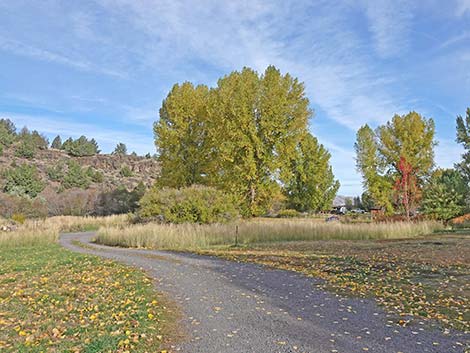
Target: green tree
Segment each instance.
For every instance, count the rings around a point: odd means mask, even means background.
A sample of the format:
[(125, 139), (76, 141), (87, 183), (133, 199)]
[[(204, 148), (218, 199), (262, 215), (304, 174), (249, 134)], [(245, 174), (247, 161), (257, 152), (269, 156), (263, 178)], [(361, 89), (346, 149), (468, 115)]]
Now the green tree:
[(127, 146), (123, 143), (118, 143), (115, 148), (112, 154), (117, 155), (127, 155)]
[(371, 199), (368, 203), (369, 209), (374, 206), (384, 208), (387, 212), (391, 212), (393, 208), (391, 200), (392, 187), (392, 183), (386, 176), (382, 175), (384, 167), (381, 162), (377, 139), (373, 130), (366, 124), (357, 131), (357, 139), (355, 144), (356, 156), (356, 163), (357, 169), (361, 174), (363, 178), (363, 187), (367, 192), (367, 196)]
[(400, 160), (404, 158), (416, 174), (419, 184), (423, 182), (425, 177), (429, 176), (434, 165), (434, 147), (437, 143), (434, 141), (435, 127), (433, 119), (427, 119), (415, 112), (410, 112), (409, 114), (401, 116), (395, 115), (390, 122), (378, 128), (378, 136), (380, 141), (379, 148), (380, 154), (384, 161), (390, 173), (396, 174)]
[(438, 169), (433, 174), (430, 181), (424, 189), (423, 200), (423, 209), (424, 213), (434, 218), (446, 221), (454, 217), (461, 215), (466, 209), (466, 195), (468, 195), (468, 186), (464, 179), (458, 171), (451, 169)]
[(181, 85), (175, 84), (163, 103), (160, 112), (160, 119), (154, 126), (154, 130), (159, 160), (161, 164), (160, 185), (170, 187), (185, 187), (194, 184), (205, 184), (204, 178), (207, 173), (207, 166), (209, 161), (207, 133), (208, 129), (206, 108), (207, 104), (208, 88), (202, 85), (194, 87), (191, 83), (186, 82)]
[(286, 181), (291, 174), (289, 163), (295, 156), (297, 145), (307, 129), (307, 123), (312, 113), (309, 107), (309, 101), (305, 96), (304, 85), (288, 74), (282, 75), (276, 68), (269, 66), (261, 77), (248, 67), (239, 72), (234, 72), (219, 80), (217, 88), (214, 92), (210, 106), (210, 116), (214, 127), (209, 137), (216, 143), (212, 150), (216, 155), (216, 168), (210, 168), (210, 180), (220, 188), (238, 196), (242, 203), (242, 212), (246, 215), (259, 215), (265, 213), (271, 206), (273, 200), (280, 192), (279, 177)]
[(233, 72), (219, 80), (216, 87), (210, 90), (204, 86), (195, 87), (189, 83), (174, 86), (160, 108), (160, 120), (154, 126), (158, 156), (162, 169), (159, 185), (178, 188), (198, 184), (209, 185), (235, 196), (239, 203), (243, 214), (247, 216), (263, 214), (269, 210), (275, 201), (282, 196), (282, 187), (293, 175), (291, 161), (296, 158), (299, 142), (307, 132), (308, 120), (312, 114), (303, 84), (288, 74), (283, 75), (275, 67), (269, 66), (262, 75), (248, 68)]
[(35, 197), (44, 189), (45, 185), (41, 179), (39, 175), (36, 166), (24, 164), (7, 170), (4, 172), (5, 184), (3, 190), (7, 193), (20, 196), (27, 196), (33, 198)]
[(35, 157), (37, 148), (36, 147), (33, 140), (32, 140), (31, 136), (23, 136), (20, 141), (19, 144), (16, 145), (15, 150), (15, 154), (17, 157), (28, 158), (26, 159), (31, 159)]
[(64, 141), (61, 147), (61, 150), (63, 150), (67, 152), (68, 151), (72, 148), (73, 142), (73, 140), (70, 136), (68, 139)]
[(289, 207), (301, 212), (308, 211), (323, 211), (331, 209), (332, 204), (340, 184), (334, 177), (331, 166), (329, 163), (330, 155), (323, 145), (319, 144), (317, 139), (308, 133), (299, 143), (296, 155), (294, 159), (292, 159), (290, 169), (293, 175), (288, 180), (285, 187), (285, 190), (288, 201)]
[[(396, 200), (395, 207), (398, 209), (404, 205), (403, 200), (413, 200), (413, 202), (407, 202), (405, 208), (408, 214), (413, 212), (419, 204), (421, 191), (426, 178), (430, 176), (434, 163), (434, 148), (436, 144), (434, 140), (435, 127), (433, 119), (427, 119), (415, 112), (411, 112), (402, 116), (396, 115), (384, 125), (378, 127), (375, 133), (367, 124), (359, 129), (355, 146), (357, 167), (363, 177), (364, 188), (372, 198), (376, 206), (385, 208), (389, 213), (394, 209), (392, 200), (394, 196)], [(408, 181), (413, 180), (414, 188), (407, 188), (405, 193), (402, 188), (409, 184), (403, 181)], [(404, 169), (399, 167), (406, 163), (406, 179), (403, 174)]]
[(16, 128), (12, 121), (8, 119), (0, 119), (0, 145), (7, 147), (9, 146), (15, 141), (16, 137)]
[(88, 156), (92, 156), (98, 154), (100, 151), (97, 143), (94, 139), (88, 140), (85, 136), (81, 135), (78, 139), (74, 140), (69, 139), (65, 141), (62, 147), (69, 155), (77, 157)]
[(465, 118), (458, 116), (456, 120), (457, 130), (457, 136), (456, 141), (463, 145), (465, 151), (462, 157), (462, 161), (456, 165), (456, 169), (463, 175), (467, 182), (470, 182), (470, 108), (467, 108), (466, 114)]
[(60, 135), (57, 135), (54, 139), (51, 145), (51, 148), (56, 149), (61, 149), (62, 147), (62, 141)]

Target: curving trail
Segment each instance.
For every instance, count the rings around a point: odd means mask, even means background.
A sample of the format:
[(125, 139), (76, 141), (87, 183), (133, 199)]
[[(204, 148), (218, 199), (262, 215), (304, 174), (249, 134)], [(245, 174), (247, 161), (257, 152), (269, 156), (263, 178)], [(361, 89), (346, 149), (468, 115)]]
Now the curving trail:
[[(431, 352), (436, 353), (463, 353), (470, 343), (470, 335), (455, 331), (445, 332), (420, 325), (404, 328), (388, 322), (391, 318), (371, 300), (344, 298), (317, 288), (318, 280), (287, 271), (269, 269), (255, 264), (237, 263), (211, 257), (168, 252), (117, 248), (95, 245), (91, 241), (95, 233), (63, 234), (60, 241), (63, 246), (73, 251), (92, 254), (111, 259), (144, 269), (156, 281), (158, 289), (176, 301), (182, 312), (181, 326), (188, 338), (172, 350), (190, 353), (252, 353), (294, 352), (325, 353), (331, 352), (346, 353), (362, 352), (405, 353)], [(86, 247), (74, 245), (74, 239), (84, 243)]]

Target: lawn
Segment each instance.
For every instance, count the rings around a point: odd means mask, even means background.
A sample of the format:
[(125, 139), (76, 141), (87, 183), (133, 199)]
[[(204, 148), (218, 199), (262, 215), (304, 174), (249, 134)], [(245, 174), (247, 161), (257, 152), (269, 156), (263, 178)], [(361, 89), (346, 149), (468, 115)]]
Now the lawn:
[(53, 243), (42, 245), (0, 248), (0, 352), (81, 352), (85, 353), (100, 352), (157, 352), (162, 349), (166, 338), (167, 317), (170, 313), (163, 300), (156, 292), (152, 282), (139, 270), (96, 257), (83, 255), (68, 251)]

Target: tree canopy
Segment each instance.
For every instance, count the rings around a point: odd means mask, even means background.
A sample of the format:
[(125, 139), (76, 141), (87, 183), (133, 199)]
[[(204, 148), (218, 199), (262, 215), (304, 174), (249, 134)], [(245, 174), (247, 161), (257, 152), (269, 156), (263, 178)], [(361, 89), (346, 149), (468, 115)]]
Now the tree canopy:
[[(259, 215), (265, 213), (270, 207), (273, 201), (283, 193), (283, 185), (294, 178), (293, 161), (298, 158), (300, 141), (308, 136), (308, 121), (312, 114), (303, 84), (288, 74), (282, 75), (278, 69), (270, 65), (261, 75), (249, 68), (233, 72), (219, 80), (216, 87), (211, 89), (203, 85), (195, 86), (187, 82), (173, 87), (164, 101), (160, 110), (160, 120), (155, 124), (154, 129), (161, 170), (160, 187), (184, 187), (196, 184), (214, 186), (236, 197), (244, 215)], [(324, 179), (335, 183), (330, 174), (331, 172), (323, 145), (320, 150), (316, 150), (326, 161), (327, 167), (318, 169), (319, 173), (325, 173)], [(322, 177), (310, 178), (309, 182), (315, 182)], [(303, 205), (308, 205), (318, 207), (316, 203), (307, 203)], [(312, 158), (304, 163), (314, 162)]]
[(355, 146), (357, 167), (363, 177), (363, 184), (366, 191), (376, 206), (382, 207), (390, 212), (394, 209), (403, 211), (408, 215), (416, 210), (420, 200), (421, 191), (425, 181), (431, 174), (434, 163), (434, 147), (436, 143), (434, 139), (435, 128), (433, 119), (427, 119), (415, 112), (411, 112), (405, 115), (395, 115), (392, 120), (380, 126), (374, 131), (367, 125), (360, 128), (357, 134), (357, 140)]

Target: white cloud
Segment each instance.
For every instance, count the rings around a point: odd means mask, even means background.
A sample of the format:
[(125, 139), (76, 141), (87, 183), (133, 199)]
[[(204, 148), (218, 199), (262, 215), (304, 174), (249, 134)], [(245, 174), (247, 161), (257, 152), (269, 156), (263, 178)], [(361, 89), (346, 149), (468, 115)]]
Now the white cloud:
[(377, 52), (380, 56), (385, 58), (400, 55), (408, 49), (410, 39), (409, 32), (411, 28), (413, 17), (410, 5), (407, 0), (392, 1), (384, 0), (365, 0), (367, 18), (368, 16), (369, 27), (374, 39)]
[(41, 60), (42, 61), (52, 62), (70, 67), (83, 71), (94, 72), (120, 78), (125, 77), (122, 73), (98, 67), (92, 63), (85, 61), (76, 60), (69, 57), (46, 50), (34, 47), (15, 40), (0, 37), (0, 50), (16, 54), (17, 55), (25, 56)]

